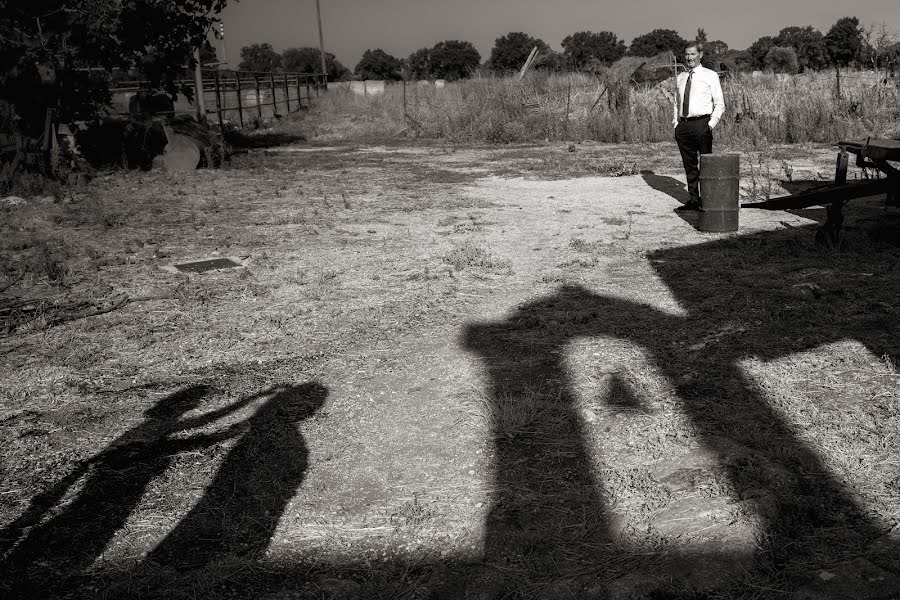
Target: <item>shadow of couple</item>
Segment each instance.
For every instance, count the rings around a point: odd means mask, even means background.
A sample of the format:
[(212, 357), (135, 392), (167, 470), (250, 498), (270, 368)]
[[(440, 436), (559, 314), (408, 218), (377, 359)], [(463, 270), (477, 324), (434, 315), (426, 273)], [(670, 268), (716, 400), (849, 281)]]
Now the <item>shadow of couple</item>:
[[(0, 551), (8, 550), (0, 568), (14, 583), (8, 593), (32, 598), (67, 586), (59, 574), (83, 574), (100, 555), (137, 506), (150, 483), (171, 468), (178, 456), (235, 440), (202, 497), (146, 558), (147, 564), (176, 569), (195, 569), (226, 554), (252, 559), (262, 558), (284, 509), (300, 485), (308, 464), (308, 450), (296, 425), (322, 407), (329, 391), (317, 382), (294, 385), (279, 385), (198, 416), (189, 416), (213, 390), (207, 385), (192, 385), (162, 399), (144, 412), (144, 420), (124, 433), (100, 453), (78, 464), (67, 476), (33, 498), (27, 510), (0, 532)], [(233, 424), (215, 429), (220, 420), (256, 406), (252, 415)], [(73, 493), (75, 497), (60, 509), (65, 497)]]

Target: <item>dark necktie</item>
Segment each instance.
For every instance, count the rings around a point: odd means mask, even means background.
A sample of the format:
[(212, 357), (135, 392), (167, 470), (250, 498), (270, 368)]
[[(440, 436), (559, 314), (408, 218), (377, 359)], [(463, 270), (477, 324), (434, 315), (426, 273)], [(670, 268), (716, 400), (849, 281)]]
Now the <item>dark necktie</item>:
[(682, 111), (683, 117), (689, 117), (690, 98), (691, 86), (692, 82), (693, 70), (691, 70), (687, 79), (684, 90), (683, 99), (683, 104)]

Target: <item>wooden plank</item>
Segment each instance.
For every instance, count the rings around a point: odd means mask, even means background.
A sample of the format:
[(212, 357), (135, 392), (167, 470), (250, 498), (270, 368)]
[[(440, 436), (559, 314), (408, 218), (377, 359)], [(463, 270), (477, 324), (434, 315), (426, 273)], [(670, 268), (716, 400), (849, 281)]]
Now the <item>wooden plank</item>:
[(847, 175), (849, 160), (849, 156), (847, 152), (843, 150), (838, 153), (836, 164), (836, 170), (834, 180), (835, 184), (842, 185), (847, 183)]
[(900, 140), (894, 139), (869, 138), (865, 140), (855, 141), (842, 141), (838, 143), (839, 147), (848, 152), (867, 158), (882, 160), (900, 161)]
[(518, 79), (522, 79), (534, 60), (538, 49), (536, 45), (532, 50), (525, 62), (523, 66), (518, 75)]
[(741, 208), (752, 208), (768, 210), (781, 210), (807, 208), (813, 206), (825, 205), (868, 196), (872, 196), (888, 192), (891, 188), (897, 184), (889, 179), (881, 179), (868, 181), (864, 183), (851, 183), (840, 185), (833, 185), (796, 194), (772, 199), (764, 202), (748, 203), (741, 204)]

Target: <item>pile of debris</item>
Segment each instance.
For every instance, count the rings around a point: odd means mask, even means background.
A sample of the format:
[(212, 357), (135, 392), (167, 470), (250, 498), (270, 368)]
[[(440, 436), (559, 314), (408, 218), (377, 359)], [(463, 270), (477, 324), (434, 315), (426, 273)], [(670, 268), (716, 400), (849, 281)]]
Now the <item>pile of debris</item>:
[(164, 169), (170, 171), (188, 171), (203, 166), (218, 166), (223, 160), (223, 146), (218, 135), (189, 115), (176, 115), (169, 97), (164, 94), (141, 92), (132, 97), (127, 116), (105, 118), (95, 121), (60, 122), (54, 109), (47, 109), (42, 135), (36, 138), (26, 136), (18, 129), (16, 116), (10, 104), (0, 101), (0, 189), (11, 189), (17, 174), (25, 171), (38, 172), (69, 183), (79, 182), (96, 169), (115, 168)]

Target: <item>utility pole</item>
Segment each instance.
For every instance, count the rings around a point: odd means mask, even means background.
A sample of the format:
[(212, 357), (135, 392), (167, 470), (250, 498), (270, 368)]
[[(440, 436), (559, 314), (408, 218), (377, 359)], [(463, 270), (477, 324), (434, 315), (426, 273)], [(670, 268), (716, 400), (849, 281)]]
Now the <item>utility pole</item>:
[(321, 63), (321, 67), (325, 88), (327, 91), (327, 79), (326, 60), (322, 26), (320, 6), (320, 0), (316, 0), (316, 8), (318, 28)]
[(194, 72), (195, 78), (195, 86), (194, 90), (195, 96), (195, 107), (198, 122), (205, 124), (207, 119), (206, 113), (202, 73), (202, 68), (200, 62), (200, 56), (199, 49), (194, 49), (195, 68)]
[(220, 60), (223, 65), (227, 66), (228, 61), (227, 56), (225, 41), (224, 26), (224, 22), (219, 22), (218, 27), (218, 35), (215, 36), (221, 41), (221, 47), (222, 55)]

